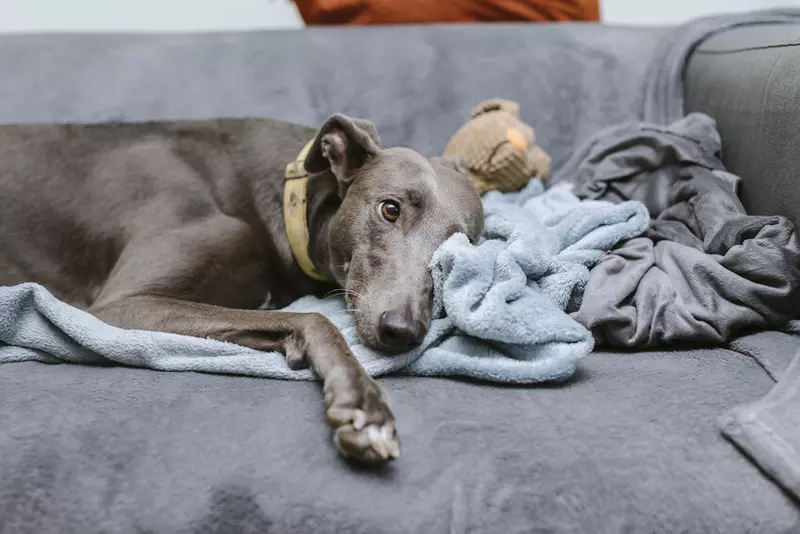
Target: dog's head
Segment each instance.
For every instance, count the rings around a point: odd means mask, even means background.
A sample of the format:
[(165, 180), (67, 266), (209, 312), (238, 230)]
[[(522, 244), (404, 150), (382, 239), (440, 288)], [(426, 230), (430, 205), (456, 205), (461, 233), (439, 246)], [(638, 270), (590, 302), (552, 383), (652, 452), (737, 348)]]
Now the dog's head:
[(429, 264), (436, 249), (454, 233), (465, 233), (473, 243), (482, 233), (484, 218), (482, 204), (462, 161), (457, 158), (427, 158), (408, 148), (382, 148), (374, 124), (334, 114), (321, 128), (305, 162), (306, 169), (311, 173), (330, 171), (337, 181), (341, 203), (331, 222), (329, 234), (330, 269), (337, 281), (345, 290), (348, 305), (354, 313), (357, 331), (365, 344), (383, 352), (396, 353), (409, 349), (422, 341), (430, 326), (432, 301), (432, 283)]

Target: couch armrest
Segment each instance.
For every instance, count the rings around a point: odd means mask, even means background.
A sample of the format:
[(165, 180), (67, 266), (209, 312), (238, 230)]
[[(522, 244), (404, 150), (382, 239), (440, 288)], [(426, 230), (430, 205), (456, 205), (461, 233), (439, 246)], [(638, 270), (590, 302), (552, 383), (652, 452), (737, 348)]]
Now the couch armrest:
[(778, 214), (787, 216), (800, 227), (800, 24), (769, 24), (739, 28), (720, 33), (703, 42), (690, 58), (685, 77), (685, 104), (687, 112), (700, 111), (716, 118), (723, 141), (723, 160), (730, 171), (741, 176), (743, 180), (740, 196), (750, 213), (766, 215)]

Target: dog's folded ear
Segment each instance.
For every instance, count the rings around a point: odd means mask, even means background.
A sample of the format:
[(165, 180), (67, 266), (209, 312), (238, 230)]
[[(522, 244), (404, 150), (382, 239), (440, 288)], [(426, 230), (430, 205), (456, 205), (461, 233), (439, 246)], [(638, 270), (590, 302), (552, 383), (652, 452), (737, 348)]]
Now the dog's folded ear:
[(375, 126), (369, 121), (351, 118), (341, 114), (335, 114), (328, 119), (319, 130), (306, 158), (304, 164), (306, 171), (313, 174), (325, 171), (330, 169), (339, 182), (340, 192), (342, 196), (352, 181), (354, 172), (381, 151), (380, 142)]

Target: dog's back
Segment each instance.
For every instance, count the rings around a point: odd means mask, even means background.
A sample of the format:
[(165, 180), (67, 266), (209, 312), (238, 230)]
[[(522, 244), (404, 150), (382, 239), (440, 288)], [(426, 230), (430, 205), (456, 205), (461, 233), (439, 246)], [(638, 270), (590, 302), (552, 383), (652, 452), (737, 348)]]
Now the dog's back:
[[(209, 121), (84, 125), (12, 125), (0, 127), (0, 285), (33, 281), (43, 284), (59, 297), (79, 307), (88, 307), (108, 276), (132, 234), (141, 233), (157, 240), (159, 232), (222, 210), (240, 216), (247, 208), (250, 194), (238, 173), (243, 162), (255, 168), (263, 163), (252, 159), (256, 149), (251, 145), (285, 137), (286, 130), (303, 140), (314, 130), (275, 121), (226, 119)], [(294, 142), (289, 149), (280, 148), (262, 174), (273, 174), (293, 158)], [(264, 160), (272, 158), (267, 148)]]

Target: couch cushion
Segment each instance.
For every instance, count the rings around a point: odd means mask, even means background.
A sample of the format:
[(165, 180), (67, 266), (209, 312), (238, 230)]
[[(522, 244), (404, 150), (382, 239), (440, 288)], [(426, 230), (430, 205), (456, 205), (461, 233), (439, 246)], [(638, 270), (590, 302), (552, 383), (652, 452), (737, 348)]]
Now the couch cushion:
[(319, 385), (188, 373), (172, 374), (132, 369), (25, 363), (0, 366), (0, 429), (0, 532), (99, 532), (350, 532), (355, 533), (444, 532), (786, 532), (800, 527), (800, 509), (718, 434), (716, 419), (729, 408), (764, 395), (774, 383), (752, 358), (723, 350), (591, 355), (574, 382), (562, 388), (502, 388), (444, 379), (394, 378), (382, 380), (391, 397), (403, 439), (403, 457), (388, 468), (374, 470), (355, 467), (339, 459), (324, 427)]
[(712, 116), (717, 120), (724, 147), (723, 159), (729, 170), (743, 178), (740, 195), (745, 206), (752, 214), (783, 214), (800, 226), (800, 149), (800, 129), (800, 24), (748, 26), (723, 32), (703, 42), (691, 57), (685, 77), (685, 105), (688, 112), (701, 111)]

